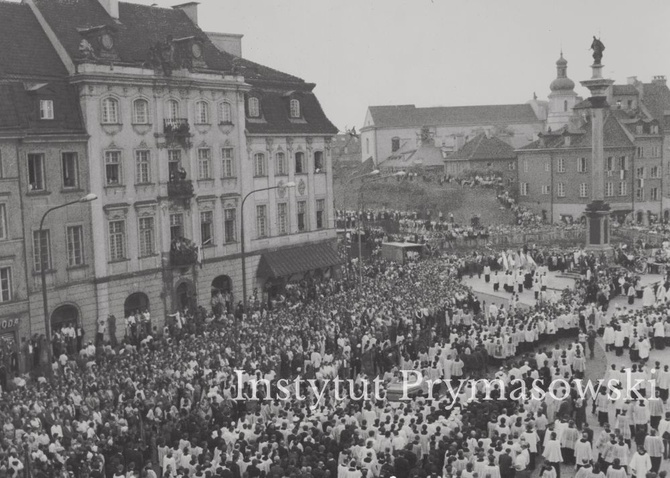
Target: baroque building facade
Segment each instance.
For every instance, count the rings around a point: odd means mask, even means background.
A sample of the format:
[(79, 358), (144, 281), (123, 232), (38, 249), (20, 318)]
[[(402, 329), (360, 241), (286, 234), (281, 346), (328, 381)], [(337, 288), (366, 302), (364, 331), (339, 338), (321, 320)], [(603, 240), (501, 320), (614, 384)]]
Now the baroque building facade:
[[(30, 36), (29, 49), (15, 49), (16, 65), (23, 65), (25, 75), (34, 77), (34, 92), (22, 82), (19, 87), (40, 115), (38, 95), (51, 97), (56, 118), (72, 117), (65, 129), (29, 134), (35, 118), (26, 119), (27, 127), (12, 136), (0, 128), (4, 170), (0, 198), (8, 197), (6, 208), (23, 212), (4, 221), (16, 242), (0, 240), (0, 250), (12, 259), (12, 300), (0, 302), (0, 316), (19, 317), (21, 332), (16, 339), (44, 333), (38, 258), (41, 245), (50, 259), (48, 274), (49, 317), (52, 324), (69, 322), (82, 331), (87, 341), (95, 336), (97, 319), (115, 315), (119, 339), (124, 334), (123, 316), (148, 309), (154, 327), (162, 327), (166, 316), (187, 306), (208, 305), (215, 296), (232, 310), (243, 300), (242, 263), (246, 264), (247, 293), (265, 301), (290, 281), (335, 273), (338, 264), (333, 223), (330, 139), (337, 131), (324, 114), (313, 92), (314, 84), (241, 58), (240, 35), (208, 34), (199, 29), (195, 2), (168, 9), (107, 0), (29, 0), (13, 7), (21, 11), (23, 22), (8, 23), (4, 34)], [(50, 238), (41, 242), (34, 235), (44, 204), (57, 205), (90, 192), (98, 196), (92, 203), (71, 206), (49, 215)], [(70, 264), (70, 228), (80, 225), (81, 263)], [(76, 187), (63, 186), (66, 158), (76, 157)], [(39, 150), (45, 152), (39, 171), (30, 160)], [(45, 185), (28, 189), (38, 172)]]

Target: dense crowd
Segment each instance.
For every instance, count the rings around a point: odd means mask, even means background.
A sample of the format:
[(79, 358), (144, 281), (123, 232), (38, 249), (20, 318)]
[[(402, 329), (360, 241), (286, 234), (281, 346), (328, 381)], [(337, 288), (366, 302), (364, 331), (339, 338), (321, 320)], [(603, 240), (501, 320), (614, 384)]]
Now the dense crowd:
[[(213, 298), (210, 309), (181, 310), (168, 317), (164, 328), (153, 326), (148, 310), (126, 319), (124, 338), (117, 343), (107, 323), (101, 323), (95, 342), (78, 343), (76, 331), (60, 331), (68, 345), (57, 348), (49, 374), (11, 380), (0, 401), (0, 418), (4, 422), (0, 450), (0, 476), (61, 477), (146, 477), (307, 478), (419, 477), (508, 478), (528, 476), (543, 456), (542, 477), (560, 476), (560, 463), (576, 466), (581, 478), (602, 472), (613, 478), (657, 472), (670, 435), (670, 414), (666, 419), (664, 403), (644, 399), (620, 403), (598, 397), (590, 402), (579, 395), (574, 379), (586, 376), (587, 350), (592, 358), (599, 329), (609, 350), (629, 349), (637, 378), (660, 372), (644, 365), (651, 347), (662, 347), (670, 332), (664, 305), (670, 286), (658, 286), (650, 309), (640, 312), (618, 308), (609, 318), (606, 305), (584, 293), (590, 284), (620, 284), (600, 258), (580, 251), (564, 252), (530, 247), (503, 255), (485, 250), (400, 264), (375, 261), (364, 265), (362, 281), (356, 275), (359, 269), (344, 267), (341, 279), (305, 282), (291, 287), (269, 304), (254, 294), (247, 309), (221, 294)], [(509, 292), (509, 299), (482, 303), (460, 279), (465, 275), (483, 274), (486, 281)], [(402, 378), (401, 370), (413, 370), (430, 379), (442, 379), (442, 385), (430, 386), (425, 380), (409, 402), (390, 398)], [(550, 270), (578, 271), (583, 282), (574, 291), (548, 294), (546, 276)], [(276, 379), (310, 378), (324, 392), (319, 400), (303, 382), (283, 400), (277, 399)], [(553, 390), (561, 399), (533, 397), (519, 388), (539, 379), (542, 390)], [(364, 382), (379, 376), (387, 393), (364, 400)], [(487, 378), (500, 380), (491, 390), (476, 382), (458, 390), (459, 378)], [(596, 437), (586, 417), (590, 405), (607, 431)], [(531, 308), (520, 303), (517, 295), (525, 288), (536, 289), (537, 304)], [(272, 384), (261, 391), (260, 400), (251, 398), (250, 378), (265, 379)], [(350, 389), (336, 390), (330, 378), (350, 379)], [(445, 383), (455, 384), (458, 394), (450, 394)], [(626, 275), (620, 293), (626, 293)], [(497, 400), (482, 400), (488, 393)]]

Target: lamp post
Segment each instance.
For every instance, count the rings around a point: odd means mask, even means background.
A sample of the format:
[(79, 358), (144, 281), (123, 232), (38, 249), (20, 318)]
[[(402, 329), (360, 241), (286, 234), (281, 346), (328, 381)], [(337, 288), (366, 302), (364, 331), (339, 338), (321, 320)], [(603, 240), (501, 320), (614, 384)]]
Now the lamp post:
[(246, 314), (248, 295), (247, 297), (246, 276), (246, 267), (245, 244), (245, 235), (244, 206), (247, 199), (253, 194), (259, 192), (285, 188), (292, 188), (297, 185), (293, 182), (288, 182), (288, 183), (280, 185), (257, 189), (253, 190), (246, 194), (241, 204), (240, 215), (241, 213), (241, 248), (242, 270), (242, 279), (243, 299), (244, 309)]
[[(377, 169), (370, 172), (360, 175), (358, 175), (348, 179), (343, 185), (348, 185), (354, 181), (358, 179), (362, 179), (368, 177), (377, 175), (381, 172)], [(344, 228), (345, 248), (346, 250), (347, 228), (347, 222), (346, 211), (342, 211), (345, 213), (344, 222)], [(359, 200), (360, 198), (360, 188), (359, 190)], [(344, 199), (343, 200), (343, 206), (345, 206)], [(360, 258), (360, 253), (359, 256)]]
[(91, 193), (77, 200), (53, 207), (47, 210), (43, 215), (40, 222), (39, 232), (40, 250), (40, 269), (42, 293), (44, 318), (45, 333), (47, 344), (47, 352), (49, 367), (51, 366), (53, 355), (50, 318), (48, 311), (48, 301), (46, 283), (46, 269), (48, 265), (46, 259), (45, 246), (42, 242), (43, 236), (43, 227), (45, 219), (50, 212), (72, 205), (80, 203), (87, 203), (97, 199), (97, 195)]

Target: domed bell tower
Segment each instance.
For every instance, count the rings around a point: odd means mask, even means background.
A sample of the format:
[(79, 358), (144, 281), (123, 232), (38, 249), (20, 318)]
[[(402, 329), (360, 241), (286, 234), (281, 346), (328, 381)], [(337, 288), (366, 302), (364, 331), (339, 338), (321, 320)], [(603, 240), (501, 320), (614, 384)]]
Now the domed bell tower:
[(547, 122), (547, 127), (555, 131), (569, 124), (573, 113), (573, 109), (579, 100), (577, 93), (574, 91), (575, 83), (567, 77), (567, 60), (565, 60), (562, 51), (560, 57), (556, 63), (557, 72), (557, 76), (550, 85), (549, 104)]

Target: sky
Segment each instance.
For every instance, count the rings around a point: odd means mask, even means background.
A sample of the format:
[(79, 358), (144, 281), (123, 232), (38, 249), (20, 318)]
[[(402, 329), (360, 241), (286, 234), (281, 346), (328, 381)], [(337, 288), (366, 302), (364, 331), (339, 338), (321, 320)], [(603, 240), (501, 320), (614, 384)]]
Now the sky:
[[(670, 75), (670, 29), (666, 26), (670, 13), (670, 0), (563, 0), (559, 1), (523, 0), (199, 0), (199, 23), (202, 30), (243, 34), (242, 53), (248, 59), (300, 77), (317, 85), (315, 91), (327, 115), (339, 129), (362, 126), (368, 105), (413, 104), (417, 106), (446, 106), (525, 103), (536, 93), (540, 99), (546, 99), (550, 84), (556, 75), (555, 63), (562, 49), (568, 64), (568, 76), (578, 85), (577, 93), (587, 96), (579, 81), (590, 78), (592, 58), (589, 49), (593, 35), (599, 36), (606, 47), (603, 60), (605, 76), (623, 84), (630, 75), (648, 83), (654, 75)], [(135, 3), (154, 4), (167, 7), (183, 2), (179, 0), (129, 0)]]

